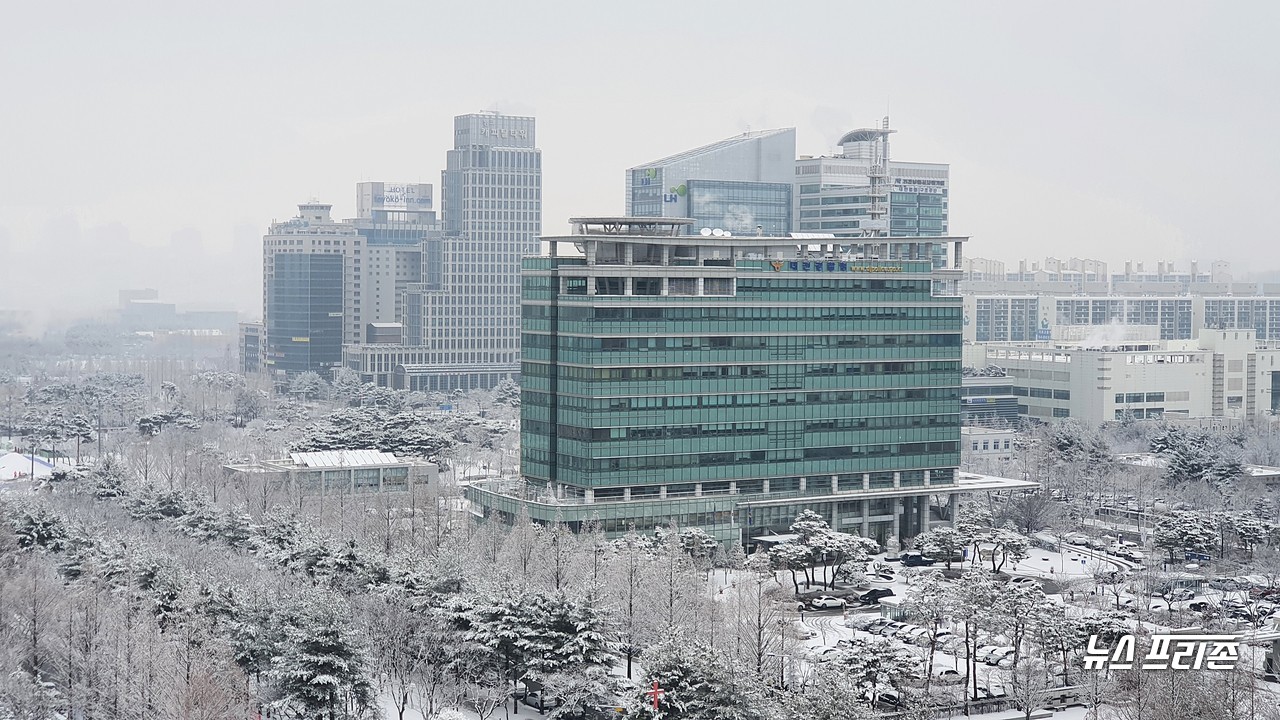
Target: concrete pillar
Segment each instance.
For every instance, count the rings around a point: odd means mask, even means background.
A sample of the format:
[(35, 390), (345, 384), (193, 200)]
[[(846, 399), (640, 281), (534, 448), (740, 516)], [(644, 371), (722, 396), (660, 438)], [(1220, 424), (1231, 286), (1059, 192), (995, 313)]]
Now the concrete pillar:
[(833, 494), (839, 492), (839, 475), (831, 475), (831, 489)]
[(659, 499), (666, 499), (667, 495), (667, 485), (659, 485)]
[(923, 483), (926, 487), (930, 486), (931, 482), (931, 470), (926, 469), (924, 472), (924, 478)]
[(662, 261), (662, 265), (667, 267), (670, 263), (670, 246), (666, 245), (661, 245)]
[[(737, 489), (737, 485), (736, 481), (729, 481), (729, 494), (736, 495), (738, 491)], [(664, 253), (665, 251), (665, 246), (664, 247)]]
[(864, 500), (861, 501), (861, 529), (860, 533), (862, 537), (870, 537), (869, 524), (869, 520), (870, 500)]
[(916, 498), (917, 503), (918, 519), (917, 524), (919, 533), (923, 533), (929, 531), (929, 520), (930, 516), (929, 507), (929, 496), (923, 495)]
[(951, 525), (954, 526), (958, 502), (958, 494), (953, 493), (948, 496), (948, 517), (949, 515)]
[(799, 480), (799, 491), (803, 494), (807, 488), (807, 483), (806, 485), (807, 478), (801, 477)]
[(594, 504), (594, 489), (590, 488), (586, 488), (584, 491), (584, 502), (587, 504)]
[(702, 483), (695, 483), (694, 490), (694, 497), (702, 497), (703, 493), (703, 487)]
[(870, 473), (863, 473), (863, 479), (862, 483), (863, 487), (863, 490), (870, 490)]
[[(624, 295), (629, 296), (633, 296), (633, 278), (629, 276), (624, 278)], [(630, 264), (629, 259), (627, 264)]]
[(762, 492), (766, 494), (770, 493), (770, 480), (765, 478), (762, 482)]
[(627, 487), (623, 489), (623, 500), (628, 502), (631, 498), (631, 487)]
[(894, 498), (892, 504), (893, 511), (892, 522), (891, 539), (896, 543), (898, 542), (901, 534), (901, 517), (903, 513), (903, 502), (901, 498)]
[(630, 243), (624, 243), (624, 259), (625, 265), (629, 266), (633, 265), (634, 251), (634, 244)]
[(894, 471), (893, 476), (893, 488), (901, 488), (901, 471)]

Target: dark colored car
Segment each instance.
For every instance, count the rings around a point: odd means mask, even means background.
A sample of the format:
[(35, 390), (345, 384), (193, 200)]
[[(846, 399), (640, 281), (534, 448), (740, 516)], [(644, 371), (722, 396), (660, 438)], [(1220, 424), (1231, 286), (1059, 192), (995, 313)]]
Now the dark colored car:
[(894, 595), (893, 590), (886, 588), (876, 588), (867, 591), (858, 596), (858, 602), (862, 604), (878, 604), (881, 599), (887, 597)]
[(923, 555), (919, 553), (906, 553), (901, 556), (902, 565), (909, 567), (930, 566), (938, 562), (934, 559)]

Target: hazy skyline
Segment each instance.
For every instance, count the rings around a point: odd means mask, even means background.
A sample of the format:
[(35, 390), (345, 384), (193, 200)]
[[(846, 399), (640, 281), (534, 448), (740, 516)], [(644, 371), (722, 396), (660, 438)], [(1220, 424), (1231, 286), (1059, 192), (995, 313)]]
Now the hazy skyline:
[(334, 217), (353, 217), (355, 182), (367, 180), (430, 182), (438, 189), (454, 115), (486, 109), (536, 116), (544, 163), (544, 231), (563, 232), (569, 216), (622, 213), (625, 168), (751, 129), (796, 126), (799, 154), (829, 154), (841, 133), (893, 116), (895, 159), (951, 163), (951, 232), (974, 237), (967, 254), (1002, 259), (1083, 256), (1108, 260), (1230, 260), (1237, 274), (1279, 268), (1263, 218), (1280, 174), (1280, 144), (1271, 128), (1278, 114), (1274, 84), (1280, 61), (1269, 45), (1280, 10), (1271, 4), (1085, 3), (768, 3), (745, 2), (622, 5), (581, 2), (399, 3), (27, 4), (9, 10), (0, 64), (8, 105), (0, 123), (0, 252), (12, 268), (0, 288), (0, 307), (84, 310), (113, 305), (118, 287), (155, 286), (167, 300), (261, 313), (260, 239), (271, 220), (292, 217), (296, 204), (313, 198), (334, 204)]

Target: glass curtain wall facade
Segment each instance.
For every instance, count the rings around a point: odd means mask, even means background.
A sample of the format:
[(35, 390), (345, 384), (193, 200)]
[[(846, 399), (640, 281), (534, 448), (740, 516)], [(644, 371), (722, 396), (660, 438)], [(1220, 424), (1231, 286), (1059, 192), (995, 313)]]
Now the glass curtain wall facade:
[(626, 207), (628, 216), (684, 218), (694, 218), (695, 224), (680, 227), (681, 234), (698, 234), (702, 228), (726, 230), (736, 235), (762, 234), (777, 237), (791, 231), (793, 214), (792, 185), (795, 157), (795, 128), (748, 132), (748, 133), (687, 151), (628, 170), (626, 176)]
[(609, 534), (672, 522), (701, 527), (725, 542), (749, 542), (751, 537), (785, 530), (803, 508), (822, 513), (834, 527), (886, 540), (912, 536), (928, 525), (928, 494), (953, 488), (959, 460), (961, 305), (954, 283), (940, 282), (931, 262), (931, 243), (900, 254), (917, 258), (865, 262), (856, 248), (831, 245), (816, 253), (778, 238), (648, 238), (637, 235), (613, 239), (574, 236), (557, 240), (585, 242), (586, 258), (543, 257), (526, 259), (523, 296), (522, 488), (473, 492), (473, 499), (501, 517), (516, 511), (512, 498), (549, 497), (544, 514), (557, 514), (571, 523), (596, 519)]
[(792, 213), (792, 185), (788, 183), (770, 183), (703, 180), (688, 180), (687, 185), (689, 217), (695, 221), (693, 227), (702, 228), (719, 228), (737, 235), (751, 235), (782, 236), (791, 231)]
[(268, 356), (274, 360), (273, 370), (291, 375), (301, 372), (314, 371), (328, 378), (341, 361), (343, 337), (344, 257), (340, 254), (278, 253), (274, 255), (274, 271), (266, 280)]

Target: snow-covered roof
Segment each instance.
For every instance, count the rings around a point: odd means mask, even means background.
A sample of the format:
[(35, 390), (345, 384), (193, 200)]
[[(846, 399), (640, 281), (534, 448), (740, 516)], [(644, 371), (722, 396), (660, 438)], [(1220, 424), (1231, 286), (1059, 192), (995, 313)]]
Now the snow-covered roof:
[(778, 543), (790, 542), (798, 539), (800, 535), (794, 534), (777, 534), (771, 535), (752, 537), (751, 540)]
[(1117, 455), (1117, 460), (1122, 463), (1131, 465), (1147, 467), (1167, 467), (1167, 461), (1158, 455), (1153, 453), (1132, 453)]
[(306, 467), (342, 467), (404, 464), (391, 453), (374, 450), (336, 450), (327, 451), (291, 453), (290, 457), (295, 465)]

